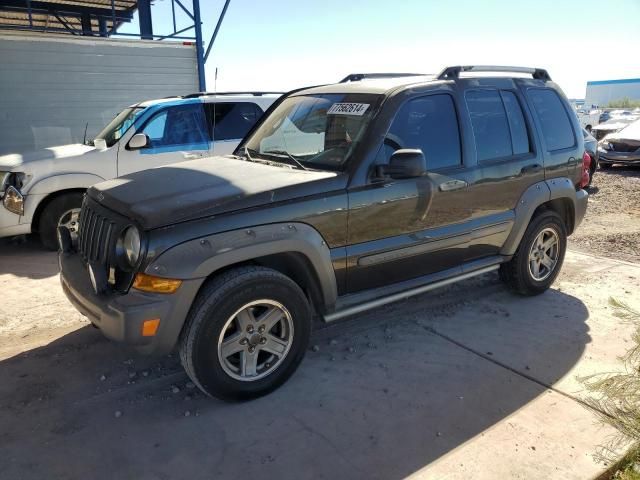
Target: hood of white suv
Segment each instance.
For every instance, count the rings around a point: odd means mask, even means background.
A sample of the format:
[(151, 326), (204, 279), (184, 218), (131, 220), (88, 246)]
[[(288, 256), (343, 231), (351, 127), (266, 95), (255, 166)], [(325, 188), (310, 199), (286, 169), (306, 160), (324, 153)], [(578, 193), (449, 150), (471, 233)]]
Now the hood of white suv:
[(37, 162), (43, 162), (79, 156), (83, 155), (91, 151), (95, 150), (95, 147), (82, 144), (71, 144), (67, 145), (50, 147), (36, 151), (19, 154), (9, 154), (0, 156), (0, 170), (10, 170), (8, 171), (18, 170), (23, 166)]

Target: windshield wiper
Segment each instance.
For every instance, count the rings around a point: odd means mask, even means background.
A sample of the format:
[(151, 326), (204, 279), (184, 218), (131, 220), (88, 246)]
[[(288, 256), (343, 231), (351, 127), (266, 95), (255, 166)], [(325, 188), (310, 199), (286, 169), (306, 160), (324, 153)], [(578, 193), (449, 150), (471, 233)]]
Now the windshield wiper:
[(309, 170), (308, 168), (303, 165), (300, 161), (288, 152), (287, 151), (279, 150), (269, 150), (261, 153), (265, 154), (269, 154), (285, 156), (289, 158), (290, 160), (294, 162), (295, 166), (296, 166), (303, 170)]

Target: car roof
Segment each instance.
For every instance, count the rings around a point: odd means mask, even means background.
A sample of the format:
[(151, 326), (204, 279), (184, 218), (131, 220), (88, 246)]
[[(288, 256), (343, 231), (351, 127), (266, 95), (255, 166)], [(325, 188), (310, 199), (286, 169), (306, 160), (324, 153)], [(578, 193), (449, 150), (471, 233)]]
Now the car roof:
[(437, 74), (375, 73), (371, 74), (350, 74), (339, 83), (312, 87), (296, 91), (293, 95), (323, 94), (338, 93), (390, 94), (411, 87), (421, 86), (440, 85), (447, 81), (456, 80), (465, 80), (469, 78), (478, 78), (478, 73), (482, 79), (501, 81), (517, 78), (528, 78), (537, 83), (552, 82), (546, 70), (540, 68), (505, 66), (468, 65), (447, 67)]
[(193, 103), (199, 101), (210, 103), (226, 101), (230, 101), (247, 100), (251, 99), (255, 100), (264, 99), (274, 101), (283, 94), (279, 92), (223, 92), (215, 93), (199, 92), (197, 93), (179, 96), (174, 96), (158, 99), (146, 100), (130, 106), (131, 107), (147, 107), (171, 102), (175, 104), (183, 103)]

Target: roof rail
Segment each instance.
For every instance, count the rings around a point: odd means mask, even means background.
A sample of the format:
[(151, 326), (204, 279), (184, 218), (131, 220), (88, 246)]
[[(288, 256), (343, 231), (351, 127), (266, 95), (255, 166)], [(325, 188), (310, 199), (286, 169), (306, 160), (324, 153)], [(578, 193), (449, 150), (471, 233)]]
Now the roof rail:
[(286, 92), (253, 91), (251, 92), (245, 91), (228, 91), (226, 92), (198, 92), (182, 96), (182, 98), (196, 98), (202, 96), (209, 96), (218, 95), (222, 96), (229, 95), (246, 95), (261, 96), (271, 94), (276, 94), (281, 95)]
[(345, 83), (349, 82), (360, 81), (364, 79), (373, 79), (396, 78), (401, 77), (420, 76), (424, 76), (428, 74), (420, 73), (352, 73), (343, 78), (339, 83)]
[(460, 73), (469, 72), (506, 72), (531, 74), (533, 78), (545, 81), (551, 81), (551, 78), (545, 69), (526, 67), (500, 66), (481, 66), (470, 65), (466, 66), (455, 66), (447, 67), (438, 74), (437, 79), (440, 80), (455, 79), (459, 78)]

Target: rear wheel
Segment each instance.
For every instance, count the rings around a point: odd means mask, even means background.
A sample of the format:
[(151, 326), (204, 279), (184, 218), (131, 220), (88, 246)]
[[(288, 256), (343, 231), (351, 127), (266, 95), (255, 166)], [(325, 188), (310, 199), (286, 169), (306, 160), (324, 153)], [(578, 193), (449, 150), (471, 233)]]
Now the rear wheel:
[(537, 295), (547, 290), (555, 280), (560, 271), (565, 256), (567, 240), (566, 229), (563, 219), (556, 212), (549, 210), (543, 212), (532, 219), (513, 258), (501, 266), (500, 277), (512, 290), (523, 295)]
[(311, 310), (306, 297), (298, 285), (289, 278), (274, 270), (261, 267), (239, 267), (214, 278), (199, 294), (191, 310), (181, 338), (180, 353), (182, 363), (188, 375), (200, 389), (209, 395), (226, 400), (244, 400), (267, 394), (285, 382), (294, 372), (302, 360), (309, 342), (311, 327)]
[(79, 225), (78, 220), (83, 198), (83, 193), (75, 192), (61, 195), (55, 198), (45, 207), (40, 216), (39, 227), (39, 233), (42, 244), (49, 250), (58, 250), (57, 231), (58, 226), (65, 226), (69, 229), (73, 241), (77, 235)]

